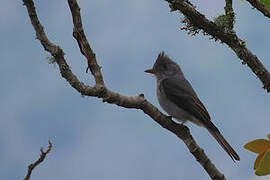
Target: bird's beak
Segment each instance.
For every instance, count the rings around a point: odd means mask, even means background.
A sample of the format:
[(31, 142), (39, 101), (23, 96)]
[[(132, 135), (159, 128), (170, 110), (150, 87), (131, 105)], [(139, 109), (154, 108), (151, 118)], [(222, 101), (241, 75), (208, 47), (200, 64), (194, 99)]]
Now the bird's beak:
[(152, 69), (148, 69), (143, 72), (154, 74), (155, 74), (155, 71)]

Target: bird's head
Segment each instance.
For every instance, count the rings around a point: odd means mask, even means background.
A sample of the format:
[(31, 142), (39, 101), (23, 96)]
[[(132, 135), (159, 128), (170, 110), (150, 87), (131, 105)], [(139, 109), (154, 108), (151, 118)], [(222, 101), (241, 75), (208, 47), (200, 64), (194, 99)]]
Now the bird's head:
[(160, 52), (154, 64), (152, 69), (145, 70), (146, 73), (150, 73), (155, 75), (156, 78), (161, 79), (169, 77), (172, 77), (176, 75), (182, 75), (182, 72), (178, 64), (176, 63), (172, 60), (163, 52)]

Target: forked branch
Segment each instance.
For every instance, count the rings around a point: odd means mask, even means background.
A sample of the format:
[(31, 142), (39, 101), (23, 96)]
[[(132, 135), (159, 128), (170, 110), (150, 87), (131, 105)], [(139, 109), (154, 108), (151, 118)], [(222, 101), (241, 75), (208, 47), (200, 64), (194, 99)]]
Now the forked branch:
[[(185, 0), (166, 0), (170, 5), (170, 7), (173, 11), (178, 10), (184, 15), (187, 20), (188, 28), (183, 29), (190, 30), (196, 29), (196, 31), (203, 30), (205, 34), (207, 34), (211, 36), (215, 39), (227, 44), (243, 62), (242, 63), (247, 65), (261, 81), (263, 83), (263, 87), (270, 93), (270, 74), (258, 58), (258, 57), (251, 52), (246, 46), (245, 41), (241, 40), (232, 29), (221, 26), (219, 26), (214, 22), (207, 19), (204, 15), (197, 11), (193, 5), (189, 2)], [(230, 1), (226, 0), (226, 3)]]
[(83, 95), (88, 96), (92, 96), (100, 98), (105, 102), (128, 108), (132, 108), (139, 109), (152, 118), (156, 122), (166, 129), (172, 132), (184, 142), (192, 154), (205, 170), (212, 179), (219, 180), (225, 180), (225, 176), (221, 173), (218, 170), (206, 155), (203, 150), (199, 147), (190, 133), (188, 127), (178, 124), (171, 120), (171, 118), (163, 114), (153, 105), (145, 99), (143, 94), (135, 96), (124, 96), (107, 88), (104, 83), (101, 71), (96, 59), (95, 54), (85, 36), (82, 25), (80, 10), (76, 0), (68, 0), (69, 6), (73, 17), (74, 29), (73, 35), (77, 42), (82, 53), (87, 59), (89, 68), (95, 79), (96, 84), (92, 87), (80, 82), (77, 77), (73, 74), (66, 61), (63, 50), (58, 46), (49, 41), (40, 23), (32, 0), (23, 0), (23, 1), (27, 8), (29, 16), (37, 36), (45, 50), (49, 52), (53, 57), (59, 68), (61, 74), (70, 84), (74, 88)]

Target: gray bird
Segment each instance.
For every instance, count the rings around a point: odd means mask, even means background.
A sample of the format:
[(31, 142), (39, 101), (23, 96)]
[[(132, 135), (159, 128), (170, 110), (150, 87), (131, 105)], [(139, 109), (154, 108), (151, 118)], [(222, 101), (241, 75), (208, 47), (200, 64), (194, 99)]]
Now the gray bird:
[(210, 119), (209, 113), (203, 104), (199, 99), (197, 95), (193, 89), (191, 85), (185, 77), (178, 64), (172, 60), (163, 52), (158, 55), (158, 56), (156, 61), (152, 69), (145, 70), (145, 72), (150, 73), (155, 75), (157, 82), (157, 86), (156, 91), (159, 103), (164, 110), (171, 116), (177, 120), (183, 123), (189, 120), (197, 125), (201, 126), (206, 128), (233, 160), (240, 160), (239, 156), (225, 139), (217, 128)]

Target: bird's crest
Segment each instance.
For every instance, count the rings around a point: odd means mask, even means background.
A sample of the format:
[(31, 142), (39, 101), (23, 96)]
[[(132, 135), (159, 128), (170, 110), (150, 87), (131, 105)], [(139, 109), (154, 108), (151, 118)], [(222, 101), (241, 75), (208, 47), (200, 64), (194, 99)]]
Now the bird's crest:
[(156, 61), (159, 62), (163, 62), (164, 60), (168, 62), (168, 61), (173, 62), (169, 57), (169, 56), (164, 53), (164, 51), (163, 51), (159, 53)]

